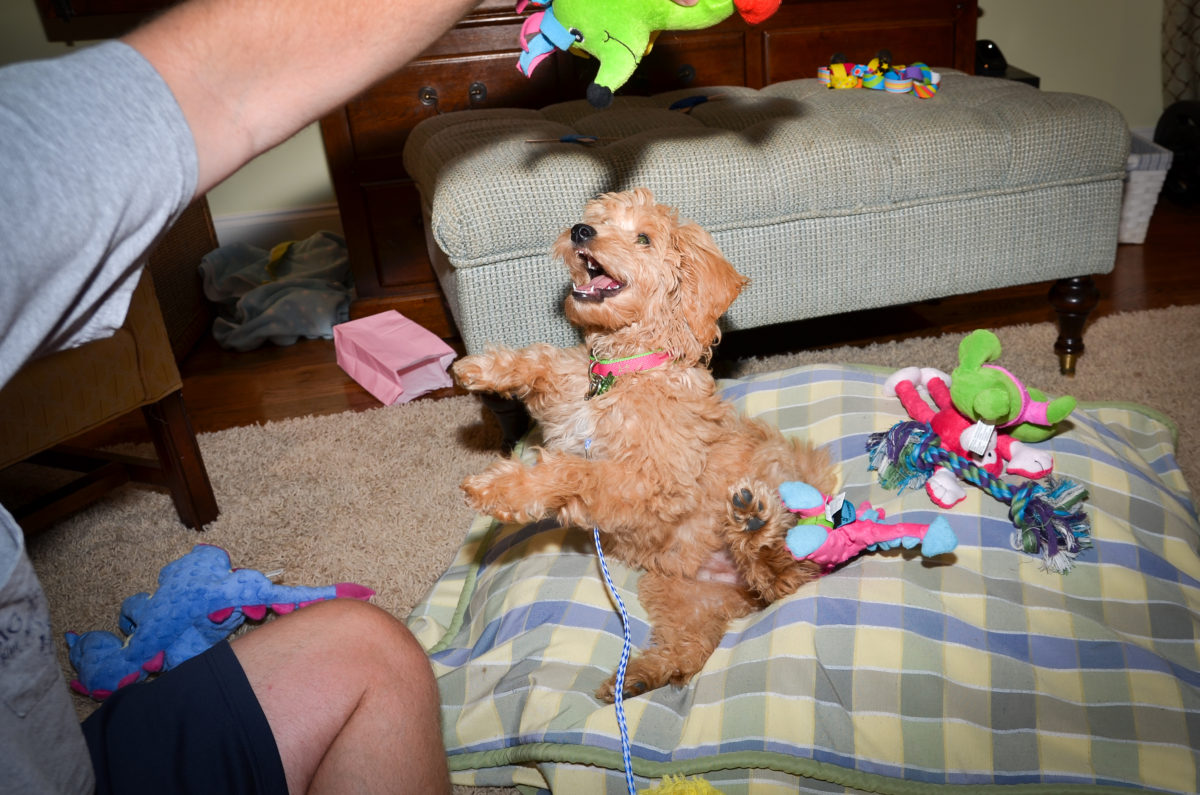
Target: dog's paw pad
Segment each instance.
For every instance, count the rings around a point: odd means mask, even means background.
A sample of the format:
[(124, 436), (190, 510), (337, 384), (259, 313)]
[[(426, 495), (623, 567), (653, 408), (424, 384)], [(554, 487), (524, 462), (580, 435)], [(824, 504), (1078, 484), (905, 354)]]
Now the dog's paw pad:
[(752, 490), (746, 487), (734, 490), (731, 499), (732, 508), (731, 513), (735, 523), (740, 526), (747, 532), (756, 532), (766, 525), (767, 520), (764, 516), (766, 509), (766, 504), (761, 498), (757, 498)]

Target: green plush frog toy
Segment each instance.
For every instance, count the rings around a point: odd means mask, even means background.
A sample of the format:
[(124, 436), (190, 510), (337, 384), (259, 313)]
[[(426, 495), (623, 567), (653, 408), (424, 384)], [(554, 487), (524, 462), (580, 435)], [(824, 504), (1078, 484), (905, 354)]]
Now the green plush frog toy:
[(1023, 382), (1007, 370), (993, 363), (1000, 357), (1002, 348), (998, 337), (989, 330), (976, 330), (963, 339), (959, 347), (959, 365), (951, 374), (950, 394), (955, 408), (971, 421), (988, 423), (1019, 441), (1029, 443), (1043, 441), (1058, 432), (1060, 423), (1070, 415), (1076, 404), (1074, 397), (1062, 396), (1051, 400), (1040, 390), (1025, 386)]
[(756, 24), (768, 18), (779, 6), (781, 0), (518, 0), (518, 14), (530, 6), (540, 9), (526, 20), (521, 32), (522, 53), (518, 63), (519, 70), (527, 76), (554, 50), (568, 50), (597, 58), (600, 66), (594, 81), (587, 89), (587, 98), (593, 106), (603, 108), (611, 104), (613, 93), (630, 78), (651, 46), (657, 33), (663, 30), (697, 30), (712, 26), (731, 16), (735, 10), (749, 23)]

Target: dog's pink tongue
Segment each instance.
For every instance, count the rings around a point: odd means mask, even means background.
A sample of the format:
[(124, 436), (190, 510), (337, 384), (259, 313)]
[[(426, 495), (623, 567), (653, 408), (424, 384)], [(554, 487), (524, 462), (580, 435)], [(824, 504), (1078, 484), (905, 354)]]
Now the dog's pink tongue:
[(617, 282), (605, 274), (600, 274), (581, 287), (577, 288), (579, 292), (592, 293), (601, 290), (609, 289), (616, 286), (619, 286)]

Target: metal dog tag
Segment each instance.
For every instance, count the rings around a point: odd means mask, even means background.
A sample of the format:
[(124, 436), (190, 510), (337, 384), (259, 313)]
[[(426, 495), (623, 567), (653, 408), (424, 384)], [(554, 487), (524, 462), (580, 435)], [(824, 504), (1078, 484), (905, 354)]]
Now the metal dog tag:
[(609, 390), (615, 381), (615, 374), (611, 373), (601, 376), (594, 372), (589, 372), (589, 388), (584, 399), (590, 399), (598, 395), (603, 394)]

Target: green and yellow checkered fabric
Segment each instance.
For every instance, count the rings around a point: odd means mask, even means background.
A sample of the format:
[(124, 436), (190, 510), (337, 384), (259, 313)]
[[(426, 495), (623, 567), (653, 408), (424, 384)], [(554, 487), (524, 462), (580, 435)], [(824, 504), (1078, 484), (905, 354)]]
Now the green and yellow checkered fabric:
[[(1067, 576), (1042, 571), (1039, 558), (1013, 550), (1006, 506), (977, 489), (951, 511), (938, 510), (921, 490), (900, 495), (882, 490), (866, 467), (865, 438), (905, 418), (902, 407), (882, 391), (885, 374), (867, 368), (810, 366), (722, 385), (741, 411), (828, 446), (840, 463), (847, 496), (886, 509), (889, 519), (921, 523), (945, 515), (960, 542), (950, 559), (929, 561), (898, 550), (862, 556), (766, 610), (735, 622), (701, 673), (685, 689), (664, 688), (625, 702), (637, 781), (645, 789), (666, 774), (699, 775), (725, 793), (866, 790), (897, 793), (950, 791), (1085, 792), (1129, 788), (1191, 793), (1200, 789), (1199, 521), (1174, 457), (1174, 431), (1169, 422), (1137, 407), (1092, 405), (1076, 409), (1069, 430), (1044, 444), (1055, 455), (1056, 473), (1088, 486), (1093, 542)], [(567, 793), (624, 792), (615, 710), (591, 695), (616, 667), (621, 649), (621, 624), (601, 579), (590, 532), (544, 524), (499, 526), (482, 517), (474, 523), (456, 561), (409, 620), (431, 656), (442, 694), (445, 738), (455, 783), (521, 786)], [(647, 643), (648, 626), (636, 596), (638, 574), (610, 561), (614, 580), (631, 614), (634, 646)]]

